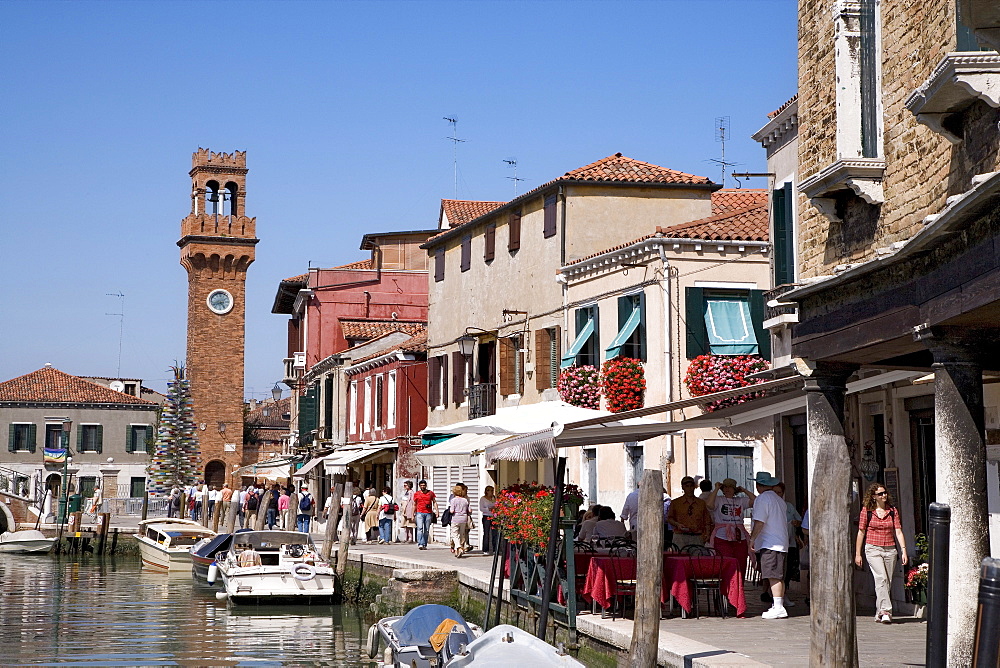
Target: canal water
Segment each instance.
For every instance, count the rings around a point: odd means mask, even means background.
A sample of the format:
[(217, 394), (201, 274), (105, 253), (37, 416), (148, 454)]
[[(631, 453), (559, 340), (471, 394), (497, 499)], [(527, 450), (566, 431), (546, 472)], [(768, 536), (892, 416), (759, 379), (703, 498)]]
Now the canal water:
[(362, 648), (367, 626), (357, 608), (334, 606), (230, 606), (214, 597), (215, 589), (194, 580), (189, 573), (158, 573), (142, 569), (139, 557), (85, 557), (78, 561), (69, 557), (0, 554), (0, 665), (5, 666), (372, 666)]

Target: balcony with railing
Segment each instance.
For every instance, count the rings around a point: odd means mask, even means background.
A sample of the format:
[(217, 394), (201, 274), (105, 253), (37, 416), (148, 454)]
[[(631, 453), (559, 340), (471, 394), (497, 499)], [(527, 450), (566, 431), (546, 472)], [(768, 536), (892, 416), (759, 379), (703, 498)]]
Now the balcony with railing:
[(468, 397), (469, 415), (469, 420), (496, 414), (497, 383), (479, 383), (474, 385), (470, 388)]
[(783, 303), (781, 296), (796, 288), (799, 284), (785, 284), (764, 292), (763, 297), (765, 304), (763, 326), (769, 329), (798, 322), (798, 313), (797, 306)]

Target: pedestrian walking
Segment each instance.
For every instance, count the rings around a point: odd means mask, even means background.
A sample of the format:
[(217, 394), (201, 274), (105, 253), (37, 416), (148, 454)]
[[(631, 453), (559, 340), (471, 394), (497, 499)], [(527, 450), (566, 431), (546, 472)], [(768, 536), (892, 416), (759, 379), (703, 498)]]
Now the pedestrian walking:
[(762, 614), (762, 619), (781, 619), (789, 617), (784, 602), (785, 587), (784, 582), (788, 539), (785, 502), (772, 490), (780, 481), (769, 473), (764, 471), (756, 473), (755, 480), (758, 494), (753, 507), (753, 526), (750, 539), (757, 556), (761, 576), (768, 580), (773, 602), (772, 607)]
[(392, 542), (392, 525), (395, 520), (396, 514), (398, 507), (391, 495), (391, 488), (387, 486), (382, 488), (382, 493), (378, 500), (379, 509), (378, 514), (378, 518), (379, 544), (388, 544)]
[(309, 533), (312, 519), (315, 513), (315, 502), (312, 496), (308, 491), (306, 486), (301, 487), (297, 502), (297, 530), (303, 533)]
[(280, 528), (284, 530), (288, 530), (287, 516), (289, 511), (291, 498), (287, 488), (283, 488), (279, 497), (278, 498), (278, 512), (280, 520)]
[(897, 540), (901, 562), (904, 566), (908, 564), (905, 540), (901, 527), (899, 515), (886, 488), (881, 483), (872, 483), (863, 498), (856, 544), (855, 562), (858, 567), (862, 566), (862, 546), (864, 550), (864, 556), (873, 575), (876, 595), (876, 610), (875, 621), (887, 624), (892, 624), (892, 601), (890, 595), (897, 554)]
[(362, 513), (363, 517), (365, 536), (365, 542), (370, 543), (375, 541), (378, 527), (378, 521), (379, 509), (378, 496), (375, 492), (373, 486), (369, 486), (366, 491)]
[(435, 492), (428, 490), (427, 480), (419, 480), (418, 489), (414, 494), (416, 529), (416, 538), (418, 545), (418, 549), (426, 550), (431, 526), (437, 513), (438, 507)]
[(498, 547), (499, 541), (499, 534), (498, 530), (494, 528), (493, 519), (493, 509), (496, 501), (494, 493), (494, 486), (485, 486), (484, 493), (479, 502), (479, 507), (482, 519), (483, 525), (482, 551), (487, 554), (491, 554)]
[(449, 509), (451, 513), (451, 550), (458, 559), (471, 549), (468, 541), (469, 531), (473, 524), (470, 509), (470, 505), (467, 495), (467, 489), (464, 485), (456, 484), (452, 490), (453, 495), (449, 503)]
[(396, 539), (400, 543), (399, 533), (403, 533), (403, 538), (401, 542), (412, 543), (414, 538), (414, 530), (416, 526), (415, 517), (415, 509), (413, 485), (411, 481), (408, 480), (403, 482), (403, 491), (398, 500), (400, 507), (398, 523), (399, 530)]

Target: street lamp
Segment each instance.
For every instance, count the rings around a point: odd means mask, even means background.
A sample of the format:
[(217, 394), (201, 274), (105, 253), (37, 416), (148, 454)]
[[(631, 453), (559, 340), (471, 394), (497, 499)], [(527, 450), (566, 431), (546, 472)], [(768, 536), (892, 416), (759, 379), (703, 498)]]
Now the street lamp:
[(274, 386), (271, 390), (272, 399), (276, 402), (280, 400), (282, 396), (282, 390), (277, 382), (276, 382)]

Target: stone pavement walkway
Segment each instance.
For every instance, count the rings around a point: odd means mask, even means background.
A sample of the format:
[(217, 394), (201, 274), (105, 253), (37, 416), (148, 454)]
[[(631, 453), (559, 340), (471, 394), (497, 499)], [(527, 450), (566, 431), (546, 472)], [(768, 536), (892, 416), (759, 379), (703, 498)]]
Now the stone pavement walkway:
[[(810, 623), (808, 608), (801, 602), (789, 611), (791, 616), (785, 620), (764, 620), (759, 616), (766, 604), (759, 601), (760, 587), (747, 584), (748, 613), (745, 618), (704, 617), (689, 619), (676, 618), (661, 620), (660, 641), (660, 660), (664, 665), (689, 666), (808, 666)], [(898, 617), (892, 626), (875, 623), (871, 615), (857, 617), (859, 652), (859, 664), (865, 667), (924, 666), (925, 626), (922, 621), (911, 617)], [(359, 544), (351, 547), (351, 560), (358, 560), (363, 553), (366, 562), (397, 568), (420, 568), (433, 567), (458, 570), (461, 582), (484, 588), (490, 574), (493, 558), (475, 551), (457, 560), (444, 545), (432, 545), (424, 552), (409, 544)], [(578, 615), (578, 627), (580, 632), (622, 648), (629, 648), (633, 623), (631, 619), (602, 619), (600, 614)]]

